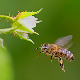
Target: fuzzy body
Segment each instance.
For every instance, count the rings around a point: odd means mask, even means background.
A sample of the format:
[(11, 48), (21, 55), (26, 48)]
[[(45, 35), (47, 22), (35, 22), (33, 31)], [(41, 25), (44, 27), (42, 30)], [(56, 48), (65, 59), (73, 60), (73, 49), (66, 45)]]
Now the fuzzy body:
[[(46, 52), (47, 55), (51, 55), (53, 57), (61, 57), (69, 61), (73, 61), (74, 59), (74, 57), (72, 53), (66, 49), (56, 46), (58, 45), (52, 44), (48, 44), (44, 43), (42, 47), (41, 51), (42, 52)], [(43, 48), (44, 47), (46, 46), (46, 49), (46, 50), (43, 51), (43, 49), (45, 49), (45, 48)]]
[(46, 56), (49, 55), (52, 57), (50, 58), (52, 63), (53, 56), (54, 57), (57, 57), (59, 62), (60, 66), (65, 73), (63, 61), (62, 58), (63, 58), (69, 61), (73, 61), (74, 59), (74, 57), (72, 53), (66, 49), (60, 47), (54, 44), (46, 44), (45, 42), (41, 48), (41, 51), (39, 52), (37, 56), (41, 53), (42, 53), (46, 52)]

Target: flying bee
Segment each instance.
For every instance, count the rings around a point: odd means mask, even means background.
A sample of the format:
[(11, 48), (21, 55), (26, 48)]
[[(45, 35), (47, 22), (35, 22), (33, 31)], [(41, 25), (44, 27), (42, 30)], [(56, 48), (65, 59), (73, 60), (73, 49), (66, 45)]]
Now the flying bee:
[[(46, 54), (46, 58), (48, 54), (49, 55), (52, 56), (50, 58), (52, 63), (53, 56), (54, 58), (58, 58), (58, 59), (60, 66), (65, 73), (62, 57), (63, 58), (69, 61), (74, 61), (74, 57), (72, 53), (69, 51), (68, 50), (69, 47), (70, 49), (71, 45), (67, 45), (70, 41), (72, 39), (72, 35), (69, 35), (65, 37), (62, 37), (57, 40), (56, 41), (54, 44), (49, 44), (45, 43), (41, 46), (43, 47), (38, 47), (41, 48), (41, 51), (40, 51), (35, 59), (39, 56), (38, 55), (45, 52)], [(66, 44), (67, 46), (64, 48), (64, 47)], [(38, 49), (37, 47), (36, 49)]]

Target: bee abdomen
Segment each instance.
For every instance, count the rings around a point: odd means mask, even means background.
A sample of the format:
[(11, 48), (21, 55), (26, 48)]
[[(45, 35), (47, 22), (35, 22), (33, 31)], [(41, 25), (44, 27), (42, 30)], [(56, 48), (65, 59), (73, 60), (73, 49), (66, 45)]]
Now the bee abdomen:
[(65, 58), (69, 61), (73, 61), (74, 60), (74, 56), (73, 55), (70, 51), (66, 50), (67, 57)]
[(64, 58), (69, 61), (73, 61), (74, 59), (74, 58), (73, 54), (69, 51), (65, 49), (59, 49), (58, 51), (60, 56)]

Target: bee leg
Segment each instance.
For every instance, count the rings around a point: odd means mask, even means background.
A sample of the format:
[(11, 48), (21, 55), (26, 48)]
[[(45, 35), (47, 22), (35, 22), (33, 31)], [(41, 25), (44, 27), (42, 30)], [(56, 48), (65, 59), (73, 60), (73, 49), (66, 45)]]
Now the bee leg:
[(51, 60), (52, 63), (53, 56), (52, 54), (50, 58)]
[(40, 53), (43, 53), (40, 51), (37, 55), (37, 57), (35, 59), (37, 58)]
[(46, 53), (46, 57), (47, 57), (48, 51), (47, 49)]
[(47, 58), (47, 54), (46, 52), (46, 56)]
[(59, 57), (59, 62), (60, 66), (65, 73), (63, 62), (63, 61), (61, 57)]
[(50, 59), (51, 59), (51, 63), (55, 52), (53, 52)]

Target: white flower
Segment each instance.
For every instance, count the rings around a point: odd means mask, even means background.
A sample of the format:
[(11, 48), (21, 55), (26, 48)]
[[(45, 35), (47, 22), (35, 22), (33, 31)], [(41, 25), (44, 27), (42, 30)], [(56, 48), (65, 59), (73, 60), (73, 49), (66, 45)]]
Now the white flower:
[[(36, 21), (39, 20), (32, 15), (34, 15), (39, 13), (42, 9), (42, 7), (39, 11), (35, 12), (31, 11), (33, 12), (22, 11), (24, 12), (20, 12), (15, 16), (17, 17), (12, 17), (14, 16), (10, 17), (10, 13), (9, 16), (4, 15), (0, 15), (0, 18), (5, 19), (8, 21), (9, 21), (13, 24), (11, 24), (11, 28), (1, 29), (0, 30), (0, 34), (2, 34), (13, 33), (14, 35), (15, 36), (21, 38), (19, 39), (23, 39), (31, 42), (34, 44), (34, 43), (30, 38), (29, 40), (28, 33), (33, 34), (34, 33), (38, 35), (39, 35), (39, 34), (35, 32), (32, 28), (36, 27), (36, 23), (40, 23), (42, 21)], [(2, 41), (0, 42), (2, 43)], [(2, 46), (4, 45), (0, 45)]]
[[(34, 42), (29, 38), (28, 33), (32, 34), (33, 33), (37, 34), (38, 36), (39, 34), (35, 32), (32, 28), (36, 27), (36, 23), (40, 23), (42, 21), (36, 21), (39, 20), (32, 15), (34, 15), (39, 13), (42, 9), (42, 7), (39, 11), (35, 12), (32, 11), (31, 13), (30, 11), (28, 12), (26, 11), (20, 12), (15, 16), (17, 17), (12, 17), (14, 16), (10, 17), (10, 13), (9, 12), (9, 16), (4, 15), (0, 15), (0, 18), (3, 19), (7, 20), (8, 23), (8, 21), (11, 22), (11, 28), (0, 29), (0, 34), (4, 34), (13, 33), (15, 37), (16, 35), (17, 39), (19, 37), (21, 39), (29, 41), (33, 43), (34, 45)], [(3, 40), (4, 39), (0, 38), (0, 47), (4, 48), (5, 50), (5, 47), (3, 45)]]
[[(33, 33), (39, 34), (35, 32), (34, 31), (32, 28), (36, 27), (36, 23), (40, 23), (42, 21), (35, 21), (38, 20), (38, 19), (31, 15), (31, 16), (26, 17), (22, 18), (19, 18), (17, 21), (21, 24), (23, 25), (21, 26), (24, 26), (28, 29)], [(28, 31), (28, 33), (29, 33), (29, 32)]]
[(20, 37), (18, 38), (22, 39), (32, 42), (34, 45), (34, 43), (30, 38), (29, 40), (28, 33), (33, 34), (34, 33), (38, 35), (40, 35), (32, 29), (35, 27), (36, 27), (36, 23), (40, 23), (42, 21), (36, 21), (39, 20), (32, 15), (34, 15), (39, 13), (42, 9), (42, 7), (39, 11), (35, 12), (31, 11), (33, 12), (26, 12), (28, 11), (22, 12), (20, 14), (20, 11), (14, 20), (12, 27), (17, 27), (17, 29), (15, 29), (13, 33), (15, 33), (13, 34), (18, 36), (16, 37)]

